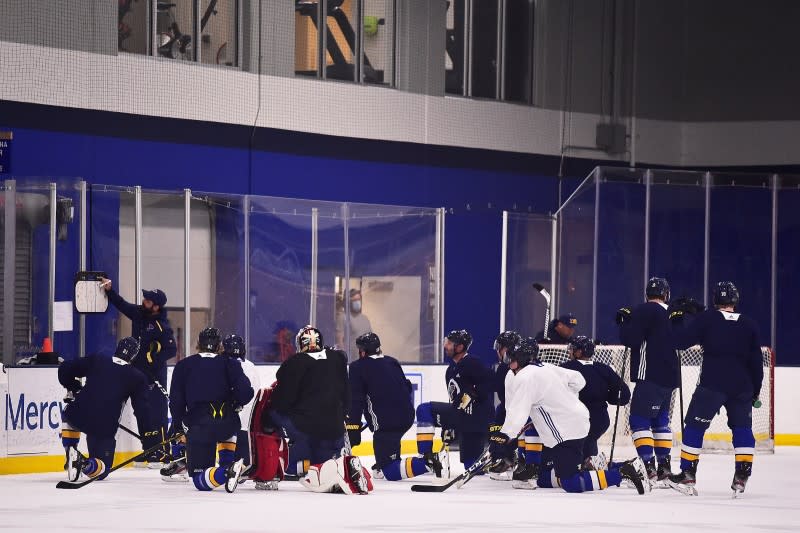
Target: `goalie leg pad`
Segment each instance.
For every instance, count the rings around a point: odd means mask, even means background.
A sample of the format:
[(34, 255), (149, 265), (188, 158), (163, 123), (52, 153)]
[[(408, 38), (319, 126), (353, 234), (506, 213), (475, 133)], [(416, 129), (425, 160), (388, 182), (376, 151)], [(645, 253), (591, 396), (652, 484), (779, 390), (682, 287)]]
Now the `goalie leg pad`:
[(279, 434), (257, 434), (253, 437), (254, 445), (254, 455), (255, 469), (250, 477), (259, 482), (266, 482), (275, 480), (279, 481), (284, 479), (289, 459), (289, 453), (286, 441)]
[(313, 492), (328, 493), (361, 494), (366, 494), (373, 490), (371, 476), (367, 469), (362, 466), (357, 458), (353, 456), (343, 456), (335, 459), (330, 459), (321, 464), (312, 465), (306, 475), (300, 482), (305, 487)]

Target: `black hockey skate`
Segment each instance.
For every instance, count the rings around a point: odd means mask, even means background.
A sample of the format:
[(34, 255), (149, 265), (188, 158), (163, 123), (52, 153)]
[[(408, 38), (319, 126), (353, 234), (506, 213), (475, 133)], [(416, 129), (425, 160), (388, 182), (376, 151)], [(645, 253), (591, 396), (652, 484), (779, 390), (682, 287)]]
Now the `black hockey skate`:
[(238, 486), (241, 474), (244, 467), (242, 458), (230, 464), (226, 469), (226, 475), (225, 490), (229, 493), (233, 493)]
[(373, 478), (374, 479), (385, 479), (385, 477), (383, 473), (378, 464), (373, 464), (371, 468), (371, 474)]
[(697, 496), (698, 494), (696, 487), (696, 479), (697, 461), (693, 461), (689, 468), (680, 472), (680, 473), (671, 475), (667, 478), (667, 482), (670, 487), (687, 496)]
[[(487, 470), (490, 479), (498, 481), (511, 481), (512, 479), (513, 471), (518, 468), (519, 462), (515, 463), (513, 459), (508, 458), (496, 462), (490, 466)], [(522, 462), (524, 466), (524, 459), (520, 458), (517, 460)]]
[(619, 471), (623, 479), (628, 481), (636, 488), (637, 492), (641, 495), (651, 490), (651, 486), (649, 482), (649, 472), (640, 458), (638, 457), (631, 460), (623, 462), (619, 467)]
[(539, 465), (535, 464), (527, 464), (523, 461), (517, 465), (512, 474), (512, 487), (516, 489), (534, 490), (538, 487), (537, 483), (539, 472)]
[(447, 450), (443, 449), (437, 453), (431, 452), (425, 453), (423, 456), (426, 465), (435, 476), (439, 478), (450, 478), (449, 467), (449, 458)]
[(368, 481), (364, 475), (363, 476), (362, 466), (359, 459), (354, 456), (346, 456), (347, 473), (351, 486), (360, 494), (369, 494)]
[(189, 479), (186, 460), (182, 457), (170, 463), (159, 471), (163, 481), (168, 482), (187, 482)]
[(75, 447), (71, 446), (66, 449), (66, 459), (65, 468), (67, 475), (67, 481), (72, 482), (77, 482), (81, 474), (85, 459), (81, 453)]
[(671, 470), (671, 457), (668, 455), (663, 458), (659, 458), (656, 473), (657, 475), (655, 485), (656, 488), (671, 488), (667, 480), (673, 473)]
[(737, 466), (734, 475), (731, 487), (733, 491), (733, 498), (737, 498), (744, 492), (747, 481), (748, 481), (752, 471), (752, 463), (744, 463), (741, 467)]

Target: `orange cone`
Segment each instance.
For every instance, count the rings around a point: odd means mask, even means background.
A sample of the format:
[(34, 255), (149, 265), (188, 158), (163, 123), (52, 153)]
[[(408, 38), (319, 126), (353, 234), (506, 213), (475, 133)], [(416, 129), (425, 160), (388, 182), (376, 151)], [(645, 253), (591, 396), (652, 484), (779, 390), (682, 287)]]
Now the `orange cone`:
[(51, 353), (53, 352), (53, 348), (52, 343), (49, 337), (45, 337), (43, 341), (42, 349), (41, 352), (44, 353)]

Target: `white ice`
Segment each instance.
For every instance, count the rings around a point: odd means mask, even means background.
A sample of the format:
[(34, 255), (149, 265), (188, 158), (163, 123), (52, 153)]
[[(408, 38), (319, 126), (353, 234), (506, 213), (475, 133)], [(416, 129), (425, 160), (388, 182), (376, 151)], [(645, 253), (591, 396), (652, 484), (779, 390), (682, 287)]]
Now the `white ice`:
[[(411, 493), (411, 483), (432, 483), (429, 475), (402, 482), (375, 481), (375, 491), (366, 497), (308, 493), (296, 482), (283, 482), (276, 492), (257, 491), (251, 483), (242, 484), (233, 495), (221, 489), (200, 494), (188, 483), (162, 483), (156, 470), (119, 469), (106, 479), (75, 490), (60, 490), (55, 488), (63, 473), (0, 476), (0, 529), (14, 531), (79, 531), (83, 532), (172, 531), (200, 532), (215, 531), (259, 531), (328, 533), (333, 531), (416, 532), (570, 531), (575, 532), (598, 531), (618, 532), (631, 528), (645, 528), (650, 532), (696, 531), (800, 531), (800, 482), (800, 448), (779, 447), (774, 455), (756, 456), (753, 475), (742, 498), (731, 499), (732, 456), (702, 455), (698, 476), (699, 497), (688, 497), (666, 488), (639, 497), (633, 489), (613, 487), (600, 492), (568, 494), (559, 489), (515, 490), (507, 483), (477, 477), (461, 489), (452, 488), (443, 493)], [(371, 458), (363, 458), (364, 465), (372, 465)]]

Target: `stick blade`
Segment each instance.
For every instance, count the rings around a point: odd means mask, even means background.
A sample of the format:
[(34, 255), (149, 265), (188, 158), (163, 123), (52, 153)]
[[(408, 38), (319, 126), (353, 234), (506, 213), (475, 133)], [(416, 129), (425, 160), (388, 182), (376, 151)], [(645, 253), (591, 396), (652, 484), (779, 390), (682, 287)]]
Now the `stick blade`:
[(449, 485), (411, 485), (411, 490), (414, 492), (443, 492)]
[(59, 481), (56, 486), (57, 489), (78, 489), (84, 486), (85, 482), (77, 483), (66, 481)]

